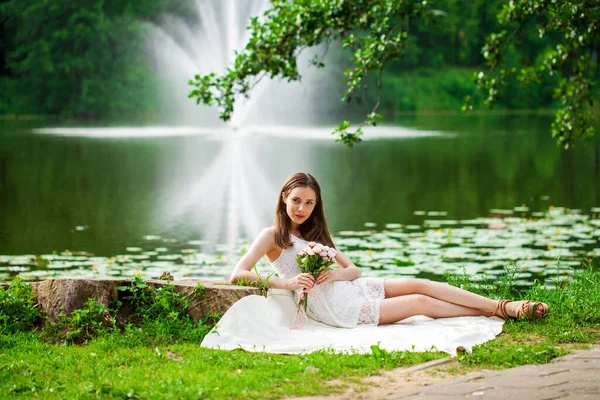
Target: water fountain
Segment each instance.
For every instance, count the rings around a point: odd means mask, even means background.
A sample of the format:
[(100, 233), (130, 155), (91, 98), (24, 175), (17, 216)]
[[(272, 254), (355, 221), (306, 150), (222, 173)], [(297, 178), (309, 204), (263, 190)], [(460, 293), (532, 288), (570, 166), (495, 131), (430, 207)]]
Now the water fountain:
[(188, 80), (196, 74), (221, 73), (233, 62), (236, 50), (241, 50), (249, 37), (246, 27), (251, 17), (261, 15), (270, 4), (268, 0), (260, 0), (241, 2), (234, 0), (196, 0), (196, 19), (191, 26), (181, 19), (171, 16), (165, 16), (160, 26), (155, 26), (150, 40), (158, 69), (163, 79), (164, 90), (162, 96), (174, 109), (178, 125), (182, 122), (195, 125), (219, 127), (222, 144), (220, 151), (206, 171), (188, 188), (187, 193), (168, 200), (167, 210), (175, 220), (185, 214), (194, 216), (203, 227), (204, 251), (210, 251), (215, 242), (224, 242), (228, 244), (227, 252), (232, 253), (240, 236), (253, 236), (269, 222), (265, 207), (250, 207), (250, 199), (255, 202), (258, 196), (273, 195), (277, 190), (264, 178), (265, 174), (248, 151), (247, 132), (240, 128), (246, 123), (247, 116), (268, 86), (269, 82), (260, 82), (257, 91), (250, 101), (240, 101), (230, 122), (224, 126), (218, 119), (217, 110), (198, 106), (184, 95), (189, 91)]
[[(235, 51), (242, 49), (249, 38), (248, 24), (251, 16), (260, 16), (270, 5), (269, 0), (195, 0), (195, 17), (180, 18), (166, 15), (159, 25), (152, 25), (148, 41), (154, 56), (154, 65), (161, 79), (161, 98), (164, 119), (176, 126), (133, 128), (56, 128), (36, 130), (45, 133), (102, 137), (124, 137), (174, 135), (192, 135), (219, 141), (220, 149), (207, 168), (198, 174), (198, 179), (182, 187), (165, 188), (162, 208), (167, 220), (174, 221), (185, 219), (197, 221), (206, 245), (203, 251), (212, 252), (216, 243), (227, 243), (228, 252), (236, 250), (239, 237), (254, 237), (261, 228), (270, 223), (278, 186), (288, 174), (310, 164), (310, 154), (288, 155), (285, 160), (291, 170), (287, 171), (273, 154), (266, 162), (258, 163), (252, 149), (257, 133), (262, 137), (299, 137), (305, 139), (323, 139), (332, 142), (331, 127), (315, 128), (315, 116), (325, 108), (323, 102), (314, 101), (314, 95), (323, 92), (323, 84), (332, 72), (308, 68), (308, 61), (316, 52), (305, 52), (299, 61), (303, 82), (290, 83), (264, 79), (253, 88), (250, 98), (236, 99), (236, 108), (230, 123), (224, 124), (218, 118), (218, 110), (198, 105), (186, 96), (191, 88), (187, 83), (195, 74), (221, 73), (232, 64)], [(411, 137), (432, 134), (401, 128), (379, 128), (368, 133), (370, 137)], [(303, 162), (295, 163), (293, 157), (301, 157)]]

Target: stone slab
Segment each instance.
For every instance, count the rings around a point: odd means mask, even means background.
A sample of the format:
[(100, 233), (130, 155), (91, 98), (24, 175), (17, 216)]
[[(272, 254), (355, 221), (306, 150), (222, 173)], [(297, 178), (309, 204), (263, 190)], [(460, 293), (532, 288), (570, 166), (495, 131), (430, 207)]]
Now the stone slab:
[(402, 374), (408, 374), (419, 371), (438, 366), (444, 365), (455, 361), (450, 358), (443, 358), (441, 359), (433, 360), (422, 364), (416, 365), (412, 367), (407, 368), (401, 371)]
[(405, 400), (420, 399), (483, 399), (492, 400), (517, 399), (540, 400), (569, 399), (595, 399), (600, 400), (600, 364), (597, 357), (600, 353), (600, 346), (586, 351), (578, 351), (547, 364), (539, 365), (529, 365), (501, 371), (491, 372), (479, 379), (468, 379), (458, 378), (453, 381), (430, 386), (409, 392), (390, 395), (385, 399), (401, 399)]

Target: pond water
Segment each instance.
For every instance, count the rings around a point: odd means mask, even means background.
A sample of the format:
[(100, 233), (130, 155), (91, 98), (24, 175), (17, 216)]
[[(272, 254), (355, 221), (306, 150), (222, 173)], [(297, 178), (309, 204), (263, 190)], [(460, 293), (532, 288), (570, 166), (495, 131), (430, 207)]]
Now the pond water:
[[(225, 278), (257, 229), (269, 225), (280, 185), (294, 171), (310, 171), (321, 183), (328, 222), (338, 244), (363, 270), (365, 276), (415, 276), (440, 279), (444, 272), (463, 269), (477, 277), (499, 274), (505, 266), (517, 263), (523, 284), (535, 278), (546, 280), (573, 273), (569, 268), (600, 254), (599, 198), (600, 194), (600, 140), (594, 138), (566, 152), (558, 148), (548, 132), (551, 116), (422, 116), (397, 119), (396, 126), (373, 131), (370, 139), (349, 150), (331, 140), (327, 129), (272, 127), (225, 133), (234, 139), (222, 140), (223, 132), (176, 128), (132, 129), (72, 129), (38, 130), (49, 125), (37, 122), (0, 121), (0, 282), (20, 275), (29, 280), (68, 276), (123, 277), (140, 273), (152, 278), (167, 270), (177, 277)], [(270, 273), (270, 266), (260, 262), (259, 270)], [(236, 149), (233, 153), (223, 150), (228, 146)]]

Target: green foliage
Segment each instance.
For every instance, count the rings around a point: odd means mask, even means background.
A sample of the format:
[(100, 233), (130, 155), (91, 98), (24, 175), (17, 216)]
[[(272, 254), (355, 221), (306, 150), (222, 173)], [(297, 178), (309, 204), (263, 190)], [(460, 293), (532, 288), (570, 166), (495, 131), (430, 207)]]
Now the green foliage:
[[(376, 125), (383, 114), (392, 115), (400, 111), (458, 108), (467, 98), (464, 110), (468, 110), (483, 97), (485, 104), (509, 108), (559, 107), (551, 130), (561, 145), (570, 146), (576, 138), (593, 135), (594, 101), (600, 91), (594, 86), (599, 72), (590, 65), (597, 50), (598, 8), (593, 0), (556, 2), (541, 0), (516, 1), (508, 4), (500, 0), (435, 0), (422, 2), (379, 0), (320, 0), (294, 1), (276, 0), (264, 16), (250, 21), (251, 38), (230, 69), (220, 74), (197, 75), (190, 83), (194, 86), (190, 94), (200, 103), (221, 107), (223, 119), (228, 120), (237, 100), (248, 96), (257, 81), (278, 76), (288, 80), (301, 80), (296, 56), (306, 48), (324, 44), (324, 54), (310, 59), (309, 64), (318, 68), (325, 67), (325, 56), (335, 46), (341, 46), (337, 60), (327, 62), (341, 69), (339, 94), (330, 98), (368, 106), (368, 110), (353, 108), (339, 116), (343, 121), (333, 131), (337, 141), (351, 147), (361, 141), (364, 125)], [(145, 40), (149, 32), (147, 22), (154, 23), (165, 13), (181, 16), (189, 15), (193, 2), (182, 0), (103, 1), (94, 0), (82, 5), (63, 0), (7, 0), (0, 3), (0, 113), (42, 114), (127, 120), (155, 115), (158, 108), (157, 78)], [(486, 59), (491, 70), (476, 72), (474, 79), (481, 91), (474, 93), (473, 82), (465, 82), (463, 74), (453, 75), (453, 69), (476, 71)], [(357, 112), (366, 115), (358, 128), (351, 125)], [(412, 80), (428, 69), (446, 77), (440, 80), (437, 74)]]
[[(104, 306), (92, 299), (88, 300), (82, 309), (75, 310), (69, 315), (61, 313), (56, 321), (48, 321), (42, 330), (42, 338), (51, 342), (57, 342), (69, 344), (81, 344), (108, 333), (123, 335), (131, 340), (135, 340), (144, 345), (168, 342), (181, 339), (190, 340), (197, 342), (201, 340), (219, 318), (218, 314), (209, 315), (197, 323), (192, 320), (188, 313), (190, 298), (202, 299), (204, 288), (200, 283), (189, 292), (177, 292), (173, 284), (169, 283), (164, 286), (154, 287), (146, 283), (138, 276), (130, 286), (120, 286), (119, 290), (127, 293), (122, 302), (118, 302), (113, 309)], [(125, 310), (128, 306), (133, 314), (129, 320), (122, 320), (116, 317), (117, 313)]]
[(468, 275), (464, 266), (461, 274), (453, 273), (448, 273), (444, 274), (444, 278), (449, 284), (471, 292), (479, 294), (483, 296), (495, 299), (509, 299), (516, 298), (520, 293), (516, 286), (516, 280), (521, 269), (516, 262), (515, 264), (504, 268), (504, 273), (498, 277), (493, 277), (484, 274), (481, 280), (476, 282), (472, 280), (470, 275)]
[(394, 263), (394, 264), (401, 267), (408, 266), (414, 266), (415, 264), (413, 261), (401, 259), (399, 258), (394, 258), (392, 259)]
[(207, 316), (204, 320), (194, 323), (188, 312), (191, 298), (202, 299), (205, 288), (199, 283), (193, 290), (178, 292), (171, 282), (161, 286), (155, 286), (147, 284), (138, 274), (130, 286), (122, 286), (117, 289), (127, 294), (123, 297), (123, 302), (129, 305), (133, 312), (133, 323), (129, 323), (125, 329), (135, 330), (137, 325), (148, 336), (158, 341), (185, 339), (200, 341), (212, 327), (211, 323), (217, 322), (219, 315), (215, 314)]
[(385, 115), (393, 115), (398, 112), (413, 111), (458, 110), (461, 106), (465, 97), (472, 94), (476, 88), (472, 80), (472, 69), (452, 68), (447, 67), (439, 70), (424, 68), (413, 71), (400, 71), (393, 73), (386, 73), (382, 79), (384, 90), (380, 107)]
[(59, 342), (67, 344), (80, 344), (88, 341), (98, 336), (103, 333), (113, 331), (117, 332), (115, 319), (113, 315), (113, 311), (94, 300), (90, 298), (84, 305), (82, 309), (73, 310), (68, 316), (63, 313), (58, 315), (57, 321), (48, 321), (42, 330), (42, 337), (52, 342)]
[(30, 288), (22, 278), (16, 277), (7, 288), (0, 287), (0, 334), (7, 332), (10, 333), (32, 329), (39, 322), (41, 315), (37, 307), (36, 297), (32, 292)]
[[(540, 85), (543, 79), (555, 76), (559, 77), (558, 82), (554, 81), (554, 96), (560, 104), (551, 127), (552, 133), (558, 144), (567, 149), (573, 144), (576, 138), (588, 138), (594, 134), (594, 77), (597, 76), (590, 67), (593, 53), (598, 51), (597, 39), (600, 32), (600, 8), (596, 0), (570, 1), (523, 0), (506, 3), (498, 16), (499, 21), (505, 28), (488, 36), (482, 52), (490, 71), (477, 73), (474, 78), (478, 86), (487, 96), (485, 102), (492, 107), (500, 95), (500, 88), (515, 76), (524, 85)], [(540, 39), (549, 36), (556, 38), (556, 43), (546, 51), (543, 57), (530, 66), (519, 69), (510, 65), (506, 68), (506, 50), (516, 39), (518, 34), (533, 23)]]
[(115, 1), (93, 0), (82, 4), (64, 0), (49, 1), (31, 0), (10, 0), (0, 3), (1, 30), (6, 37), (6, 43), (0, 43), (0, 48), (4, 49), (6, 68), (13, 79), (0, 81), (0, 90), (8, 95), (0, 97), (0, 112), (20, 112), (54, 114), (69, 116), (100, 117), (143, 114), (154, 111), (155, 84), (143, 36), (147, 34), (147, 25), (140, 21), (155, 18), (166, 10), (178, 9), (181, 0), (138, 1)]
[[(545, 0), (524, 0), (507, 3), (478, 1), (468, 2), (445, 0), (427, 2), (376, 0), (353, 1), (343, 0), (312, 0), (297, 2), (276, 0), (262, 18), (253, 18), (249, 27), (251, 37), (244, 50), (236, 54), (235, 63), (223, 74), (196, 75), (189, 83), (194, 87), (190, 94), (197, 102), (220, 107), (222, 120), (230, 120), (236, 99), (248, 96), (255, 83), (264, 77), (280, 77), (289, 81), (301, 80), (295, 57), (306, 48), (339, 40), (347, 53), (349, 66), (344, 72), (345, 90), (342, 101), (363, 103), (363, 91), (372, 79), (380, 90), (371, 111), (367, 113), (363, 125), (375, 125), (380, 116), (378, 110), (382, 102), (382, 74), (387, 65), (393, 71), (426, 66), (437, 69), (444, 64), (478, 66), (482, 58), (472, 50), (482, 46), (483, 57), (492, 71), (475, 73), (474, 80), (483, 93), (485, 103), (492, 106), (505, 91), (509, 102), (516, 97), (528, 104), (535, 103), (536, 97), (530, 98), (528, 92), (511, 83), (511, 78), (520, 70), (520, 83), (553, 88), (560, 105), (551, 131), (559, 143), (567, 148), (577, 136), (588, 137), (593, 134), (593, 101), (590, 65), (597, 38), (600, 10), (595, 0), (550, 2)], [(351, 146), (361, 141), (362, 127), (350, 132), (350, 121), (343, 121), (333, 132), (343, 144)], [(512, 46), (517, 32), (523, 32), (521, 47)], [(472, 108), (473, 95), (467, 93), (464, 111)], [(319, 67), (324, 67), (323, 58), (316, 56), (310, 63)], [(555, 48), (539, 59), (538, 52), (549, 45)], [(514, 25), (518, 26), (510, 35), (506, 28)], [(562, 73), (564, 77), (557, 81), (553, 76)], [(503, 3), (498, 20), (493, 19)], [(549, 104), (544, 95), (540, 103)], [(504, 59), (507, 64), (498, 69)], [(533, 21), (538, 29), (532, 30)], [(481, 39), (488, 34), (486, 43)], [(508, 84), (506, 91), (500, 89)]]
[(156, 319), (171, 320), (178, 320), (182, 314), (186, 314), (189, 304), (188, 296), (184, 293), (179, 293), (175, 291), (175, 286), (169, 283), (164, 286), (155, 287), (147, 284), (141, 277), (141, 275), (137, 275), (132, 283), (131, 287), (118, 287), (123, 291), (128, 290), (131, 294), (124, 298), (130, 301), (133, 306), (135, 311), (140, 315), (143, 320), (152, 320)]
[(245, 286), (256, 287), (261, 291), (261, 295), (265, 297), (267, 296), (268, 290), (271, 287), (271, 283), (269, 281), (273, 274), (274, 273), (270, 273), (263, 279), (259, 273), (256, 264), (253, 266), (253, 270), (257, 277), (257, 280), (251, 280), (247, 277), (242, 277), (237, 279), (235, 285), (241, 286)]
[(554, 284), (554, 290), (548, 290), (538, 282), (531, 287), (524, 296), (526, 296), (552, 305), (552, 312), (562, 316), (564, 322), (568, 322), (572, 326), (578, 326), (595, 325), (600, 324), (600, 285), (600, 274), (597, 269), (589, 262), (584, 262), (583, 268), (573, 270), (573, 279), (566, 282), (556, 280)]
[[(188, 95), (207, 105), (215, 105), (221, 108), (221, 118), (225, 121), (230, 119), (238, 95), (247, 96), (256, 81), (266, 77), (273, 78), (277, 76), (289, 81), (300, 80), (296, 57), (304, 48), (340, 40), (343, 48), (350, 52), (352, 67), (343, 72), (347, 86), (343, 101), (362, 101), (359, 91), (364, 87), (369, 72), (373, 70), (381, 71), (390, 60), (397, 58), (404, 52), (408, 35), (409, 21), (414, 18), (432, 19), (432, 15), (426, 2), (400, 1), (346, 1), (340, 0), (291, 2), (284, 0), (273, 0), (271, 9), (266, 11), (262, 19), (253, 18), (250, 23), (251, 37), (245, 49), (237, 54), (234, 65), (222, 76), (211, 74), (203, 76), (197, 75), (189, 82), (194, 88)], [(335, 131), (339, 141), (349, 146), (359, 142), (362, 129), (348, 133), (349, 123), (341, 123)], [(372, 112), (368, 113), (363, 124), (374, 125), (379, 117), (376, 104)], [(324, 66), (323, 59), (317, 56), (311, 63), (320, 67)]]
[[(200, 283), (190, 291), (177, 292), (173, 284), (169, 283), (164, 286), (154, 287), (149, 285), (138, 276), (131, 286), (123, 286), (118, 289), (127, 293), (123, 302), (116, 302), (114, 307), (107, 307), (90, 298), (81, 309), (73, 310), (70, 314), (60, 313), (55, 321), (46, 320), (41, 330), (41, 338), (53, 343), (81, 344), (108, 333), (122, 334), (131, 338), (144, 338), (143, 344), (167, 342), (182, 339), (200, 342), (220, 317), (217, 313), (208, 315), (199, 321), (194, 323), (188, 313), (190, 299), (203, 299), (204, 287)], [(36, 299), (28, 285), (21, 278), (15, 278), (6, 289), (0, 288), (0, 333), (13, 333), (32, 329), (42, 321), (42, 317), (36, 306)], [(130, 320), (117, 318), (129, 306), (133, 315)]]

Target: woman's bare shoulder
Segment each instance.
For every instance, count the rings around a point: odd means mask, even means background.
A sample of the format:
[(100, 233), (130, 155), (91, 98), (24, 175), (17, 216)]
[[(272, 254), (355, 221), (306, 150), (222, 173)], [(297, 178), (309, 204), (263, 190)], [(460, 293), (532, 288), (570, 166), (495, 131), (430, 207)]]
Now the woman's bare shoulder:
[(252, 246), (263, 254), (270, 260), (276, 259), (278, 255), (278, 251), (281, 251), (280, 247), (276, 244), (275, 239), (275, 227), (267, 227), (263, 228), (256, 238)]
[(260, 243), (264, 245), (270, 245), (275, 244), (275, 228), (276, 227), (272, 226), (271, 227), (267, 227), (263, 228), (256, 238), (256, 242)]
[(270, 226), (262, 229), (259, 235), (260, 236), (265, 236), (269, 237), (274, 238), (275, 234), (275, 228), (274, 226)]

